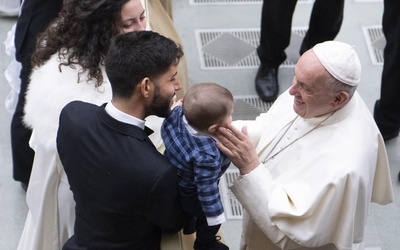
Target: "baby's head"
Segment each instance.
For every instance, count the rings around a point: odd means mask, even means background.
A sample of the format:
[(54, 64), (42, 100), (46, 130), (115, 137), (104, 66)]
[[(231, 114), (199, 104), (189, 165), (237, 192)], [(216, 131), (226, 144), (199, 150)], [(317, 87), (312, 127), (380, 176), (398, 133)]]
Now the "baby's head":
[(213, 132), (221, 126), (225, 126), (232, 122), (233, 104), (234, 102), (232, 93), (227, 89), (215, 83), (199, 83), (192, 86), (185, 95), (183, 103), (183, 112), (190, 126), (201, 132)]

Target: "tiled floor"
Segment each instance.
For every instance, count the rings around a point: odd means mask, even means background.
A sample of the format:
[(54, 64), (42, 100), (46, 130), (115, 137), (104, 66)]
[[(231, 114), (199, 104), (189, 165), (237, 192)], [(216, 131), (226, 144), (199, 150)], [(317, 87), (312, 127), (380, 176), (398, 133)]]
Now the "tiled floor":
[[(251, 119), (260, 111), (268, 109), (269, 105), (258, 100), (254, 88), (254, 77), (259, 63), (254, 51), (258, 43), (259, 28), (262, 0), (174, 0), (174, 21), (181, 36), (188, 64), (189, 76), (191, 83), (210, 81), (219, 83), (229, 88), (237, 99), (235, 113), (236, 118)], [(345, 8), (345, 15), (342, 28), (336, 40), (354, 44), (362, 62), (362, 81), (358, 90), (372, 112), (375, 100), (379, 98), (380, 78), (382, 69), (380, 53), (385, 43), (380, 32), (380, 28), (383, 5), (382, 1), (366, 0), (347, 0)], [(6, 111), (3, 104), (10, 89), (5, 80), (4, 76), (0, 73), (0, 240), (0, 250), (15, 250), (22, 230), (27, 211), (24, 192), (11, 176), (12, 172), (9, 129), (11, 114)], [(400, 139), (398, 138), (386, 143), (391, 166), (393, 187), (396, 199), (394, 203), (386, 206), (372, 205), (366, 233), (366, 244), (369, 250), (399, 250), (400, 242), (400, 184), (397, 180), (397, 175), (400, 169)], [(279, 78), (282, 92), (290, 86), (293, 75), (293, 67), (298, 57), (297, 51), (303, 34), (307, 27), (313, 0), (299, 0), (293, 20), (293, 31), (291, 45), (287, 50), (288, 60), (280, 69)], [(232, 250), (238, 249), (240, 239), (241, 225), (240, 219), (230, 219), (222, 226), (222, 232), (226, 242)], [(15, 18), (0, 17), (0, 42), (4, 41), (7, 32), (15, 22)], [(0, 47), (0, 67), (2, 73), (11, 59), (4, 54), (4, 47)]]

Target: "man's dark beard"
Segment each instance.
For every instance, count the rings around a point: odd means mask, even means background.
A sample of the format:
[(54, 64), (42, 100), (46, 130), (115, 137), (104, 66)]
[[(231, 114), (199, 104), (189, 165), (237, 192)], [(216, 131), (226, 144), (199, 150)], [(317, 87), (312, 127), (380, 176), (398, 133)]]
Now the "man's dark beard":
[(155, 94), (152, 105), (151, 106), (151, 110), (154, 115), (165, 118), (166, 117), (168, 117), (171, 111), (170, 108), (170, 104), (172, 97), (170, 98), (169, 99), (164, 96), (162, 96), (161, 97), (160, 92), (158, 87), (156, 87), (155, 92)]

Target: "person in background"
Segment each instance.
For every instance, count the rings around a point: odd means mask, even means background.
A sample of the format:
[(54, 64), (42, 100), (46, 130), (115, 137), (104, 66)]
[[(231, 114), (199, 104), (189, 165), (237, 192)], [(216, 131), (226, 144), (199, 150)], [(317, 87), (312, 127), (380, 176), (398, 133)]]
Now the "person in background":
[[(285, 50), (288, 46), (290, 42), (292, 19), (297, 0), (281, 1), (283, 0), (263, 0), (261, 23), (260, 42), (257, 51), (260, 61), (260, 65), (255, 78), (255, 86), (258, 96), (264, 101), (268, 102), (275, 101), (279, 93), (278, 72), (279, 66), (285, 61), (286, 57)], [(343, 20), (344, 0), (316, 0), (314, 2), (307, 32), (301, 45), (300, 51), (300, 55), (318, 43), (334, 39), (339, 32)]]
[(232, 125), (225, 128), (220, 127), (216, 135), (218, 148), (231, 159), (233, 164), (239, 169), (240, 175), (230, 188), (244, 208), (242, 249), (252, 250), (273, 249), (364, 249), (364, 233), (370, 201), (386, 205), (394, 200), (385, 145), (382, 137), (367, 106), (356, 91), (361, 76), (361, 64), (353, 46), (338, 41), (328, 41), (316, 45), (301, 56), (296, 66), (292, 86), (279, 97), (268, 112), (262, 114), (254, 121), (234, 121)]
[(106, 72), (112, 88), (112, 100), (100, 106), (80, 101), (74, 101), (65, 106), (61, 112), (57, 140), (57, 149), (69, 181), (76, 203), (76, 216), (74, 234), (63, 246), (63, 250), (76, 249), (136, 249), (159, 250), (163, 231), (177, 232), (182, 229), (185, 218), (180, 206), (176, 168), (159, 152), (147, 136), (153, 131), (145, 126), (145, 118), (151, 115), (165, 117), (169, 115), (176, 92), (180, 87), (180, 81), (177, 77), (177, 66), (183, 54), (181, 47), (171, 40), (152, 31), (137, 31), (120, 35), (114, 39), (104, 60)]
[(232, 122), (233, 104), (233, 95), (229, 90), (215, 83), (200, 83), (192, 86), (187, 92), (184, 98), (183, 105), (176, 106), (162, 124), (161, 133), (165, 146), (164, 154), (177, 169), (179, 178), (179, 188), (181, 196), (181, 204), (188, 217), (188, 221), (182, 233), (189, 234), (196, 232), (196, 237), (193, 248), (197, 250), (230, 249), (222, 243), (217, 235), (221, 225), (226, 220), (221, 200), (218, 186), (219, 180), (230, 165), (230, 160), (217, 149), (215, 140), (209, 133), (214, 132), (221, 126), (226, 126)]
[(140, 0), (121, 0), (117, 1), (109, 0), (71, 0), (64, 2), (60, 14), (46, 29), (38, 38), (35, 51), (32, 57), (33, 68), (26, 94), (26, 103), (24, 109), (24, 123), (33, 130), (30, 140), (30, 145), (35, 152), (35, 156), (26, 197), (28, 208), (28, 214), (17, 250), (59, 250), (73, 233), (75, 216), (75, 205), (65, 172), (58, 156), (56, 148), (56, 136), (61, 109), (68, 103), (74, 100), (80, 100), (98, 105), (111, 100), (111, 87), (104, 70), (104, 59), (112, 38), (119, 34), (146, 29), (146, 12)]
[(31, 57), (35, 49), (37, 35), (44, 31), (51, 21), (56, 18), (62, 7), (63, 0), (24, 0), (17, 21), (15, 33), (15, 58), (21, 65), (20, 76), (20, 88), (18, 96), (18, 100), (12, 117), (10, 129), (11, 139), (11, 145), (13, 165), (13, 179), (20, 182), (25, 192), (28, 186), (34, 158), (34, 150), (29, 146), (29, 142), (32, 132), (31, 128), (26, 127), (23, 121), (26, 90), (29, 84), (29, 77), (32, 71)]
[[(29, 76), (32, 70), (31, 59), (32, 53), (34, 52), (37, 36), (44, 31), (52, 20), (56, 18), (61, 9), (63, 0), (24, 0), (20, 14), (17, 21), (17, 27), (15, 33), (16, 58), (21, 64), (22, 69), (20, 72), (20, 90), (18, 96), (16, 92), (9, 93), (17, 100), (15, 111), (13, 110), (13, 116), (10, 128), (11, 133), (13, 168), (13, 178), (17, 181), (21, 182), (21, 185), (26, 192), (28, 186), (34, 158), (34, 150), (30, 147), (29, 142), (32, 132), (31, 128), (24, 123), (23, 120), (26, 91), (30, 81)], [(172, 20), (172, 4), (170, 0), (141, 0), (142, 4), (146, 12), (146, 29), (150, 29), (158, 32), (181, 44), (180, 38)], [(181, 89), (176, 93), (179, 98), (183, 97), (189, 83), (185, 58), (182, 58), (178, 68), (178, 76), (182, 83)], [(156, 121), (156, 117), (149, 117), (149, 120)]]
[[(173, 20), (172, 9), (173, 5), (172, 0), (145, 0), (146, 7), (144, 8), (148, 9), (148, 21), (149, 29), (153, 30), (171, 39), (180, 44), (182, 44), (180, 37), (175, 27)], [(184, 56), (178, 66), (178, 76), (181, 82), (181, 89), (177, 93), (177, 99), (183, 98), (183, 97), (190, 85), (187, 73), (187, 64)]]
[[(400, 72), (397, 67), (400, 63), (400, 46), (399, 42), (400, 32), (400, 15), (397, 14), (400, 12), (400, 2), (393, 0), (384, 0), (384, 8), (382, 24), (383, 30), (386, 40), (386, 45), (384, 51), (384, 62), (381, 83), (381, 88), (380, 99), (376, 101), (374, 109), (374, 118), (385, 141), (391, 140), (399, 135), (400, 125)], [(399, 171), (398, 178), (400, 182), (400, 173)]]

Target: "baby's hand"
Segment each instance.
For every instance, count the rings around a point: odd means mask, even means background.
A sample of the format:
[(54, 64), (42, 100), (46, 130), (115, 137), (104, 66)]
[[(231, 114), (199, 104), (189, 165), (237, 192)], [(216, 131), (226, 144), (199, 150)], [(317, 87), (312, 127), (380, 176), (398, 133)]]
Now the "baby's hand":
[(182, 105), (183, 102), (183, 98), (180, 99), (172, 104), (171, 109), (172, 110), (176, 107)]

